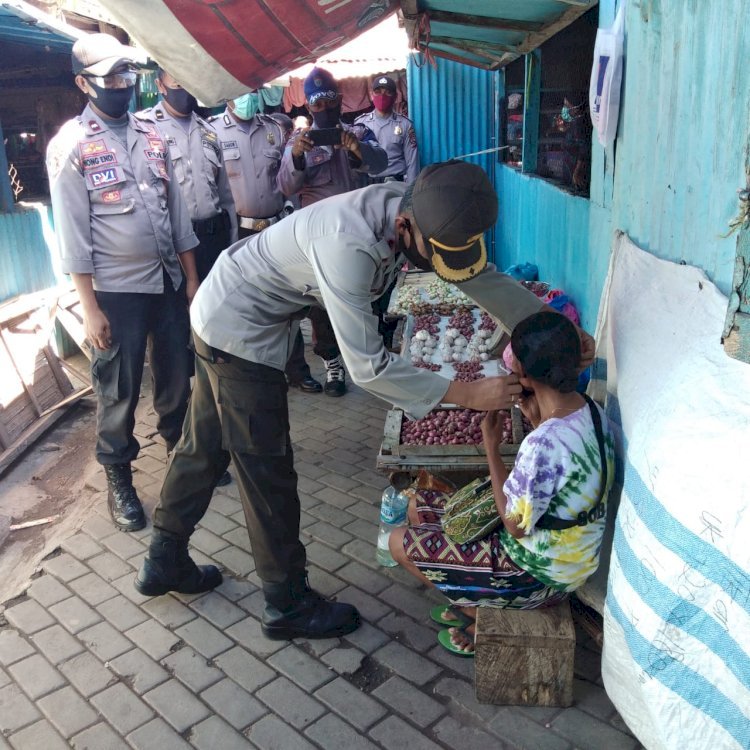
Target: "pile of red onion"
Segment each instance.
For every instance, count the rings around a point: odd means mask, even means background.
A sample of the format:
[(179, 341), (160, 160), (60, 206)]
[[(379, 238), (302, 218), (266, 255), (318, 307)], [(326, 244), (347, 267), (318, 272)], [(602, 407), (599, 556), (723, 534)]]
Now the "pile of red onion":
[(454, 379), (463, 382), (471, 382), (485, 377), (482, 371), (483, 369), (481, 362), (469, 361), (464, 362), (454, 362), (453, 366), (456, 372)]
[[(476, 445), (482, 443), (481, 424), (486, 412), (479, 412), (468, 409), (449, 409), (445, 410), (435, 410), (422, 419), (414, 420), (404, 420), (402, 427), (401, 443), (407, 445)], [(503, 412), (502, 443), (512, 443), (511, 419), (509, 413)]]

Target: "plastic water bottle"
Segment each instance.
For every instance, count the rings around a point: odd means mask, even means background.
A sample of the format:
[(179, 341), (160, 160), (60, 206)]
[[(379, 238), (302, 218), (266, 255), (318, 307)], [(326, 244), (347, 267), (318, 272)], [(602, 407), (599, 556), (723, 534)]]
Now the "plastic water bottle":
[(378, 534), (376, 559), (381, 566), (392, 567), (397, 565), (389, 550), (389, 538), (392, 530), (407, 524), (407, 515), (408, 497), (390, 485), (382, 493), (380, 516), (380, 525)]

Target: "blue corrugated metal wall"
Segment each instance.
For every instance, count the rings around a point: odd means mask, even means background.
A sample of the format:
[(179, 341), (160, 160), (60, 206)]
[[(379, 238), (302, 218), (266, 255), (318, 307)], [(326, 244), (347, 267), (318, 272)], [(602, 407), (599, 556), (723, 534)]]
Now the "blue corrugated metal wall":
[[(584, 326), (593, 331), (608, 263), (613, 229), (623, 229), (642, 247), (664, 258), (701, 267), (724, 293), (728, 293), (734, 265), (736, 238), (723, 238), (729, 220), (738, 212), (736, 190), (745, 185), (744, 164), (749, 135), (750, 79), (745, 69), (750, 47), (749, 9), (746, 0), (706, 3), (695, 0), (645, 0), (628, 4), (626, 20), (626, 59), (620, 128), (615, 152), (616, 164), (595, 142), (592, 157), (591, 200), (575, 197), (543, 181), (511, 170), (490, 159), (481, 165), (495, 169), (495, 182), (500, 199), (500, 212), (496, 236), (496, 261), (501, 268), (524, 260), (538, 264), (541, 277), (566, 290), (579, 308)], [(438, 59), (438, 69), (409, 67), (411, 113), (417, 125), (424, 162), (456, 154), (457, 133), (468, 140), (481, 131), (485, 149), (497, 132), (495, 97), (486, 72)], [(600, 25), (610, 25), (614, 17), (616, 0), (600, 0)], [(498, 73), (498, 88), (502, 90), (502, 73)]]
[(51, 209), (39, 203), (37, 207), (21, 208), (9, 213), (0, 213), (0, 303), (17, 295), (38, 291), (58, 284), (63, 278), (57, 266), (57, 256), (52, 224)]
[[(407, 81), (409, 96), (409, 113), (415, 124), (422, 166), (496, 146), (496, 132), (494, 120), (497, 74), (438, 58), (437, 70), (427, 63), (418, 68), (411, 55), (407, 67)], [(483, 167), (490, 175), (494, 175), (494, 154), (466, 158)], [(492, 247), (487, 250), (493, 258)]]
[(647, 1), (627, 5), (627, 57), (622, 119), (620, 123), (614, 183), (613, 225), (625, 229), (640, 246), (664, 258), (700, 266), (726, 294), (730, 288), (737, 238), (721, 238), (738, 209), (736, 190), (745, 185), (744, 166), (749, 133), (750, 85), (747, 64), (750, 53), (750, 7), (746, 0), (725, 0), (719, 3), (694, 0)]

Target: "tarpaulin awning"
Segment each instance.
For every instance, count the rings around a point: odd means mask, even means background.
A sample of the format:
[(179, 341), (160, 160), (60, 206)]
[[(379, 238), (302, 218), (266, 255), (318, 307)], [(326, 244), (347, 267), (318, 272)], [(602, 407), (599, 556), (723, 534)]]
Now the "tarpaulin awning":
[(444, 0), (401, 0), (401, 6), (411, 47), (429, 56), (438, 56), (490, 70), (501, 68), (537, 47), (570, 24), (599, 2), (596, 0), (470, 0), (463, 2)]
[(205, 104), (213, 105), (238, 96), (308, 62), (314, 61), (368, 29), (398, 8), (397, 0), (215, 0), (109, 0), (101, 0), (102, 4), (125, 30), (157, 61)]

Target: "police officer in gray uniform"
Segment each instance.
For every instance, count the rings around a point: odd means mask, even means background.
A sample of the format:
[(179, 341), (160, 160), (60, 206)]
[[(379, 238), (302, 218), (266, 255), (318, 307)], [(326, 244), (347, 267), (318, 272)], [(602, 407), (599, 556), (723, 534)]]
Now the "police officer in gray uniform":
[(396, 99), (396, 83), (390, 76), (379, 76), (372, 81), (371, 94), (374, 110), (357, 118), (354, 123), (366, 127), (373, 132), (379, 144), (388, 154), (388, 167), (376, 175), (368, 175), (369, 184), (396, 180), (410, 183), (414, 181), (419, 173), (420, 167), (416, 136), (413, 124), (407, 117), (394, 111), (393, 107)]
[[(289, 214), (293, 209), (279, 189), (276, 178), (287, 137), (283, 127), (273, 118), (259, 111), (259, 93), (251, 92), (228, 102), (224, 113), (212, 119), (211, 123), (217, 132), (235, 203), (240, 238), (245, 238), (264, 230)], [(303, 335), (298, 332), (294, 347), (290, 355), (285, 371), (289, 385), (308, 393), (322, 392), (322, 385), (313, 378), (308, 364), (305, 359)]]
[(284, 132), (276, 121), (259, 111), (259, 97), (257, 92), (251, 92), (229, 102), (224, 113), (210, 120), (217, 133), (235, 204), (240, 238), (247, 237), (274, 224), (287, 214), (284, 210), (285, 198), (277, 186), (277, 178), (285, 142)]
[(232, 195), (222, 157), (217, 134), (208, 122), (196, 114), (197, 100), (166, 71), (159, 69), (156, 84), (163, 100), (154, 106), (136, 114), (137, 118), (155, 125), (163, 133), (176, 178), (189, 209), (194, 231), (200, 243), (195, 250), (197, 271), (201, 281), (205, 278), (219, 254), (238, 239), (236, 217)]
[(52, 204), (63, 271), (71, 275), (81, 300), (86, 334), (93, 347), (91, 378), (97, 398), (97, 431), (96, 458), (104, 467), (109, 488), (108, 505), (115, 525), (126, 532), (145, 527), (144, 511), (132, 483), (131, 464), (140, 450), (133, 431), (147, 344), (153, 381), (153, 404), (158, 416), (157, 429), (169, 447), (179, 440), (190, 391), (190, 369), (188, 305), (199, 285), (192, 248), (198, 244), (161, 135), (155, 126), (127, 114), (136, 81), (131, 50), (107, 34), (89, 34), (73, 45), (73, 68), (76, 84), (90, 100), (82, 114), (66, 123), (48, 145), (47, 160)]

